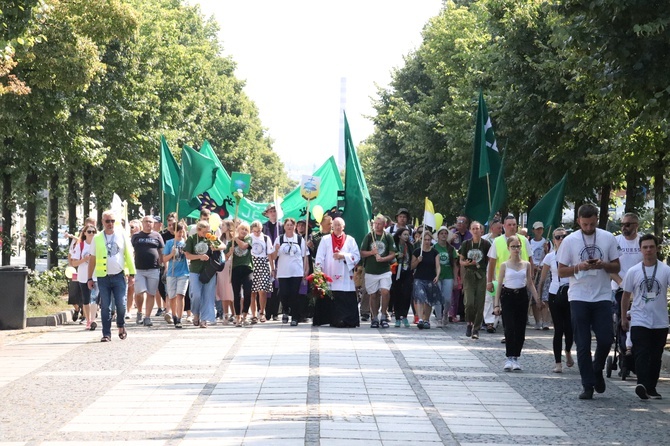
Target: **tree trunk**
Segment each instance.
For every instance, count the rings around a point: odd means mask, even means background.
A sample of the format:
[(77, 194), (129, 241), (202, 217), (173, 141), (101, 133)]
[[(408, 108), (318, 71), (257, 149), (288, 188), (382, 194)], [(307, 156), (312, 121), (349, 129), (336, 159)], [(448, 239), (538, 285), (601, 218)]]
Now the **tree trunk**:
[(12, 214), (15, 207), (15, 203), (13, 197), (11, 175), (5, 171), (2, 175), (2, 241), (2, 265), (10, 265), (12, 248), (12, 240), (11, 236), (12, 222)]
[(609, 217), (609, 210), (610, 198), (612, 189), (612, 185), (603, 185), (601, 189), (600, 205), (599, 224), (599, 228), (606, 229)]
[(574, 214), (573, 229), (579, 229), (578, 211), (580, 206), (585, 203), (584, 202), (583, 200), (576, 200), (574, 206)]
[(38, 178), (37, 174), (32, 167), (29, 167), (26, 178), (26, 182), (28, 187), (26, 198), (26, 222), (25, 233), (26, 241), (25, 245), (26, 253), (26, 265), (29, 269), (34, 270), (36, 265), (36, 257), (37, 253), (36, 244), (37, 230), (36, 232), (37, 217), (36, 213), (38, 196), (39, 191)]
[(625, 179), (626, 183), (626, 193), (624, 209), (624, 213), (635, 212), (636, 214), (638, 210), (637, 206), (637, 202), (639, 201), (638, 179), (638, 175), (633, 171), (629, 171), (626, 175)]
[(71, 169), (68, 174), (68, 193), (67, 197), (68, 211), (68, 233), (76, 235), (77, 233), (77, 213), (76, 215), (78, 201), (77, 192), (77, 187), (75, 174)]
[(59, 231), (58, 218), (58, 188), (59, 176), (54, 166), (54, 170), (49, 181), (50, 185), (49, 190), (49, 210), (48, 215), (49, 217), (48, 226), (50, 230), (49, 242), (50, 248), (48, 256), (48, 263), (47, 267), (49, 270), (58, 266), (59, 249), (58, 240)]
[(663, 242), (663, 232), (665, 217), (665, 205), (666, 201), (665, 184), (665, 156), (663, 153), (659, 153), (657, 162), (653, 165), (654, 185), (654, 233), (661, 243)]
[[(90, 201), (91, 193), (90, 176), (90, 172), (87, 170), (85, 170), (83, 176), (82, 198), (83, 206), (83, 218), (85, 219), (90, 216)], [(100, 224), (99, 220), (97, 223)]]

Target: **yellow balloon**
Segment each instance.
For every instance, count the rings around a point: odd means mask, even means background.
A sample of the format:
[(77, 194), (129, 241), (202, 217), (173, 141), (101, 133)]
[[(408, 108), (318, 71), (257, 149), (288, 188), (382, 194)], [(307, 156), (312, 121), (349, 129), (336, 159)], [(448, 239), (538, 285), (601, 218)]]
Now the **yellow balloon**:
[(321, 223), (321, 221), (324, 215), (324, 210), (321, 205), (315, 205), (312, 210), (312, 214), (317, 223)]
[(435, 230), (439, 229), (442, 225), (444, 219), (442, 214), (440, 213), (436, 213), (435, 216), (436, 226)]
[(221, 223), (221, 219), (219, 215), (216, 213), (212, 213), (209, 218), (210, 229), (214, 232), (216, 232), (219, 228)]

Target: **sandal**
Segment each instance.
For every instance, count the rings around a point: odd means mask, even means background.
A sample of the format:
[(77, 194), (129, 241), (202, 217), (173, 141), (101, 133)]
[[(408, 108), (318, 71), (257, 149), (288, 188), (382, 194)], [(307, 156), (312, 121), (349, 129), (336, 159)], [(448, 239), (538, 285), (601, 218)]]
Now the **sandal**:
[(102, 337), (100, 342), (111, 342), (111, 338), (108, 336), (104, 336)]
[(262, 323), (266, 322), (266, 318), (265, 314), (262, 314), (260, 317), (260, 322)]
[(258, 322), (258, 318), (254, 316), (254, 317), (251, 318), (251, 324), (257, 324)]
[(193, 321), (193, 325), (197, 327), (198, 326), (200, 325), (200, 321), (199, 318), (195, 318), (194, 316)]
[(385, 329), (390, 327), (389, 326), (389, 325), (387, 320), (382, 320), (381, 323), (381, 328)]
[(125, 340), (127, 337), (127, 333), (125, 327), (119, 327), (118, 337), (122, 340)]

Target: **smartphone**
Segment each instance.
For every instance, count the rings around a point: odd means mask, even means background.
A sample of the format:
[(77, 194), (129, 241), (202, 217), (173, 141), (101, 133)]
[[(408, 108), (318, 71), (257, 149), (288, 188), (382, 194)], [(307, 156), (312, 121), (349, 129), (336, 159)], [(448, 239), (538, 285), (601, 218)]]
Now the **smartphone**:
[(598, 259), (591, 259), (587, 260), (587, 263), (592, 264), (597, 263)]

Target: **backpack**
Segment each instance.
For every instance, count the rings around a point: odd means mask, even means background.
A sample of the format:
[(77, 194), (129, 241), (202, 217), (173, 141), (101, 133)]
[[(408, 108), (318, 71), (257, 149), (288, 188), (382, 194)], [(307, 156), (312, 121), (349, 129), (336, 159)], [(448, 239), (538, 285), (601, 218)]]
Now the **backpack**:
[[(300, 234), (296, 233), (294, 234), (297, 235), (297, 245), (301, 248), (303, 238)], [(285, 235), (283, 234), (282, 233), (279, 237), (279, 244), (280, 246), (285, 243)], [(293, 242), (289, 242), (290, 245)]]

